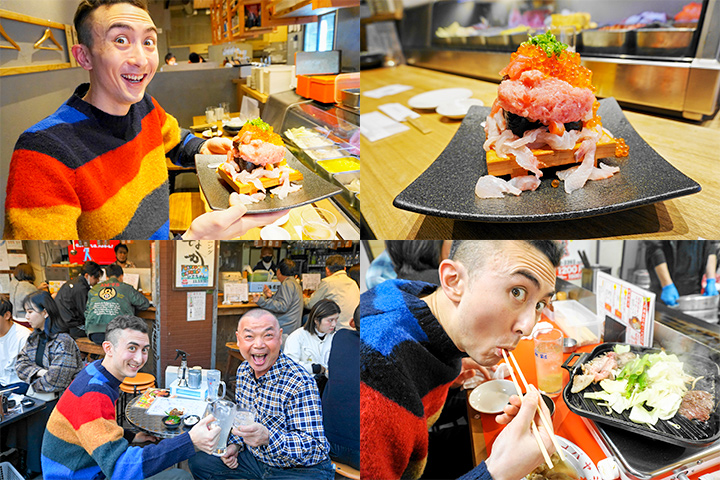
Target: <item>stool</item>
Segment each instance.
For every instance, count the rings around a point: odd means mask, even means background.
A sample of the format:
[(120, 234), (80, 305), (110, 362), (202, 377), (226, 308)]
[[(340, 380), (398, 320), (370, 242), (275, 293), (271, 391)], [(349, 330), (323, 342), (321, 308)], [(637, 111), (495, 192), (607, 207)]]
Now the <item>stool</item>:
[(205, 209), (200, 192), (176, 192), (171, 194), (169, 203), (170, 211), (170, 230), (175, 233), (184, 233), (189, 227), (193, 219), (204, 213)]
[(333, 465), (334, 463), (336, 473), (344, 477), (349, 478), (353, 480), (360, 480), (360, 472), (357, 470), (349, 466), (350, 465), (343, 464), (333, 460)]
[(101, 345), (98, 345), (93, 342), (87, 337), (82, 337), (75, 340), (79, 350), (85, 354), (85, 362), (88, 363), (94, 359), (90, 356), (94, 355), (101, 359), (106, 355)]
[(125, 408), (127, 404), (127, 394), (131, 394), (134, 397), (155, 386), (155, 378), (153, 375), (146, 373), (140, 372), (134, 377), (126, 377), (120, 385), (120, 394), (117, 405), (116, 417), (120, 426), (122, 426), (125, 416)]
[[(227, 342), (226, 346), (228, 349), (228, 356), (224, 380), (229, 389), (230, 385), (235, 383), (236, 377), (231, 375), (232, 369), (231, 371), (232, 358), (239, 360), (238, 365), (245, 361), (238, 348), (237, 343), (233, 342)], [(234, 387), (232, 393), (232, 398), (234, 398)]]

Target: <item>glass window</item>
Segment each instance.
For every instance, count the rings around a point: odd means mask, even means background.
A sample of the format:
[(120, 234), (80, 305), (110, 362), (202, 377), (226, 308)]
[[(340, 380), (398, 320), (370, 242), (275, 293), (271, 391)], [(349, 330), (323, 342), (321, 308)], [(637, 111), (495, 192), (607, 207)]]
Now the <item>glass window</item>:
[(318, 24), (316, 23), (305, 24), (304, 45), (304, 51), (309, 52), (313, 52), (317, 51), (317, 36)]
[(335, 26), (336, 12), (331, 12), (320, 17), (318, 22), (305, 25), (304, 42), (304, 51), (309, 52), (315, 52), (332, 51), (334, 46), (335, 32)]

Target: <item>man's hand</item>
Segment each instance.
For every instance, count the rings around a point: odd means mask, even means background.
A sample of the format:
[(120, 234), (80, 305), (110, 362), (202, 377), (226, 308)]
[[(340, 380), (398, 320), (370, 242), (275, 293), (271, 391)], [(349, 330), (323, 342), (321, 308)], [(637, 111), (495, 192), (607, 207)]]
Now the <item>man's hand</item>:
[(497, 367), (496, 365), (490, 369), (482, 366), (470, 357), (462, 358), (462, 371), (449, 387), (452, 388), (461, 387), (465, 381), (475, 376), (476, 374), (476, 370), (481, 372), (481, 373), (485, 378), (487, 380), (492, 378), (492, 373)]
[[(497, 437), (492, 446), (492, 455), (485, 461), (488, 471), (494, 480), (509, 480), (522, 478), (543, 462), (543, 457), (531, 429), (530, 422), (535, 419), (542, 441), (549, 454), (553, 453), (555, 449), (551, 439), (552, 432), (546, 431), (536, 414), (536, 409), (539, 402), (546, 416), (550, 418), (546, 405), (541, 401), (539, 392), (531, 384), (516, 415)], [(522, 455), (517, 454), (522, 451)], [(518, 400), (517, 396), (513, 397)]]
[(706, 296), (713, 296), (718, 295), (718, 292), (716, 284), (716, 279), (714, 278), (708, 278), (706, 282), (705, 291), (704, 289), (703, 295)]
[(232, 469), (236, 469), (238, 466), (238, 458), (239, 446), (236, 444), (231, 444), (227, 446), (225, 454), (221, 458), (223, 462), (228, 468)]
[(158, 438), (154, 436), (148, 434), (144, 432), (138, 432), (135, 436), (133, 440), (133, 443), (158, 442)]
[(264, 214), (245, 215), (247, 211), (246, 206), (241, 203), (240, 198), (236, 192), (232, 192), (230, 196), (230, 205), (229, 209), (210, 212), (201, 215), (194, 219), (189, 228), (182, 236), (183, 240), (216, 239), (230, 239), (240, 237), (252, 228), (267, 225), (285, 215), (288, 211), (282, 211)]
[(269, 442), (269, 430), (260, 423), (255, 422), (250, 425), (236, 427), (232, 429), (233, 434), (242, 437), (245, 444), (254, 447), (262, 445), (267, 445)]
[(231, 139), (223, 137), (213, 137), (203, 143), (200, 149), (200, 154), (225, 154), (232, 149), (233, 144)]
[(263, 287), (263, 295), (267, 298), (271, 298), (272, 296), (272, 292), (267, 284), (266, 283)]
[(261, 295), (257, 293), (254, 293), (250, 295), (251, 299), (252, 303), (257, 303)]
[(217, 442), (221, 429), (217, 426), (210, 426), (209, 424), (215, 420), (215, 416), (209, 415), (201, 420), (188, 432), (196, 450), (198, 450), (208, 454), (212, 453), (213, 449)]

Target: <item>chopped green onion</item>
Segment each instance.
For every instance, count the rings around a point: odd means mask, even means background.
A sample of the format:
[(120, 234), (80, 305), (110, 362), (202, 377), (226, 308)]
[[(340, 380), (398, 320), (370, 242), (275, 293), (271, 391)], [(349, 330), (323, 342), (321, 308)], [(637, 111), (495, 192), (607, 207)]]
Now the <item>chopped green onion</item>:
[(567, 49), (568, 45), (562, 43), (557, 40), (553, 33), (548, 31), (548, 32), (530, 38), (528, 41), (524, 42), (526, 44), (537, 46), (543, 49), (548, 57), (550, 58), (554, 55), (559, 57), (563, 51)]

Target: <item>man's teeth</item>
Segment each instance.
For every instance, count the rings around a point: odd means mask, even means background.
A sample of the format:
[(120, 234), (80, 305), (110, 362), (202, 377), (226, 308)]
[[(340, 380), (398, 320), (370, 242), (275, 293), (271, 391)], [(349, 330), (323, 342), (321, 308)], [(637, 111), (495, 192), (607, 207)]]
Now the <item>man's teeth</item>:
[(146, 75), (137, 75), (123, 74), (125, 75), (120, 75), (124, 78), (129, 81), (134, 82), (138, 82), (142, 81), (145, 76)]

